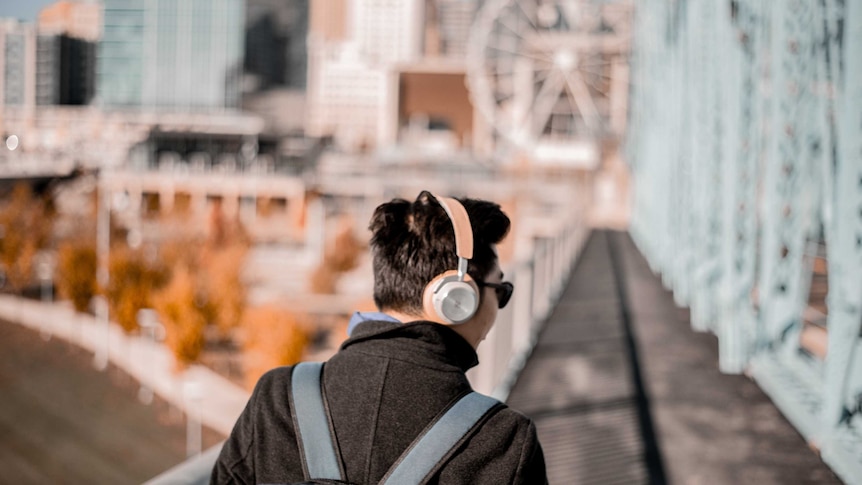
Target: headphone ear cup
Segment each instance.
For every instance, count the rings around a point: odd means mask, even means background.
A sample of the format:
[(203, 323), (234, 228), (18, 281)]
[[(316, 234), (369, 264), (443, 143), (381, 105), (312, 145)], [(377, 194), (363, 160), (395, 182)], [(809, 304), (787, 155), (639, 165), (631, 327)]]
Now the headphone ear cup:
[(464, 281), (460, 281), (456, 270), (450, 270), (435, 277), (425, 288), (423, 295), (423, 308), (426, 314), (436, 316), (441, 320), (450, 324), (462, 324), (474, 316), (479, 306), (479, 294), (478, 287), (469, 275), (465, 275)]

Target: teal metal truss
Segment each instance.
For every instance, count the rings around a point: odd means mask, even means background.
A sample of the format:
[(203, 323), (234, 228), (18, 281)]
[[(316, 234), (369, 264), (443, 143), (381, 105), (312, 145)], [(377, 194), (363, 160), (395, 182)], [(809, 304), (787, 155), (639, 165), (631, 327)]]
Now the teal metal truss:
[[(642, 0), (637, 2), (632, 57), (631, 123), (626, 148), (634, 183), (631, 234), (651, 265), (673, 291), (677, 304), (690, 306), (693, 328), (718, 335), (721, 371), (730, 373), (749, 372), (832, 468), (847, 482), (862, 482), (862, 162), (862, 0)], [(824, 266), (828, 290), (823, 306), (812, 303), (823, 284)]]

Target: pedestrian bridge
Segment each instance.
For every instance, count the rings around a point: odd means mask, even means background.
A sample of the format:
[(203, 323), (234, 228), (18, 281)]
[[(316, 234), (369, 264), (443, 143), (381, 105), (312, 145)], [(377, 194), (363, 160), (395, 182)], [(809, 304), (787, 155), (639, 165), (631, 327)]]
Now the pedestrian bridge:
[(535, 259), (512, 270), (521, 297), (502, 317), (479, 354), (483, 364), (472, 376), (477, 388), (503, 399), (537, 420), (553, 483), (795, 483), (862, 482), (862, 91), (862, 6), (861, 2), (785, 0), (680, 1), (642, 0), (637, 4), (631, 62), (631, 97), (626, 153), (634, 190), (630, 234), (594, 232), (584, 246), (583, 225), (537, 242)]
[[(841, 483), (758, 386), (748, 376), (720, 374), (718, 367), (718, 348), (714, 335), (692, 331), (688, 311), (677, 306), (626, 233), (597, 230), (588, 237), (580, 256), (560, 288), (558, 302), (551, 307), (534, 340), (534, 346), (507, 393), (506, 403), (535, 420), (545, 454), (550, 483), (688, 483), (700, 480), (711, 483)], [(206, 483), (218, 451), (218, 446), (154, 479), (151, 483)], [(480, 349), (500, 338), (499, 326)]]

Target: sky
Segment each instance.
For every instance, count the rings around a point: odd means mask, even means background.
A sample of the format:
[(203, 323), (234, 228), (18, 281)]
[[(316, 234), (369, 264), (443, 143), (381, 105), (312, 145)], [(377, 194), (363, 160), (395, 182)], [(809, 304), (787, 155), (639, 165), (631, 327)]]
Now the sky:
[(44, 7), (56, 1), (57, 0), (0, 0), (0, 17), (11, 17), (30, 22), (35, 22), (39, 11)]

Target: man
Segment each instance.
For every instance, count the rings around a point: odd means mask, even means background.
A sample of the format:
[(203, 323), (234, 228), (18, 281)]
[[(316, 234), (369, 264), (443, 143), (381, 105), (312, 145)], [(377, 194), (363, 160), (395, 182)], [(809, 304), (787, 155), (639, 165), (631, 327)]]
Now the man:
[[(464, 372), (478, 364), (476, 349), (493, 325), (498, 309), (506, 305), (514, 287), (503, 281), (495, 246), (506, 236), (511, 222), (496, 203), (471, 199), (457, 201), (422, 192), (414, 202), (398, 199), (378, 206), (370, 223), (374, 278), (374, 301), (380, 312), (353, 315), (349, 328), (349, 338), (324, 366), (321, 385), (346, 482), (377, 484), (418, 435), (457, 400), (472, 390)], [(220, 455), (212, 474), (212, 483), (287, 483), (304, 481), (303, 468), (289, 407), (292, 367), (272, 369), (261, 378)], [(430, 474), (428, 483), (451, 484), (478, 484), (547, 483), (543, 453), (532, 421), (504, 405), (495, 406)]]

